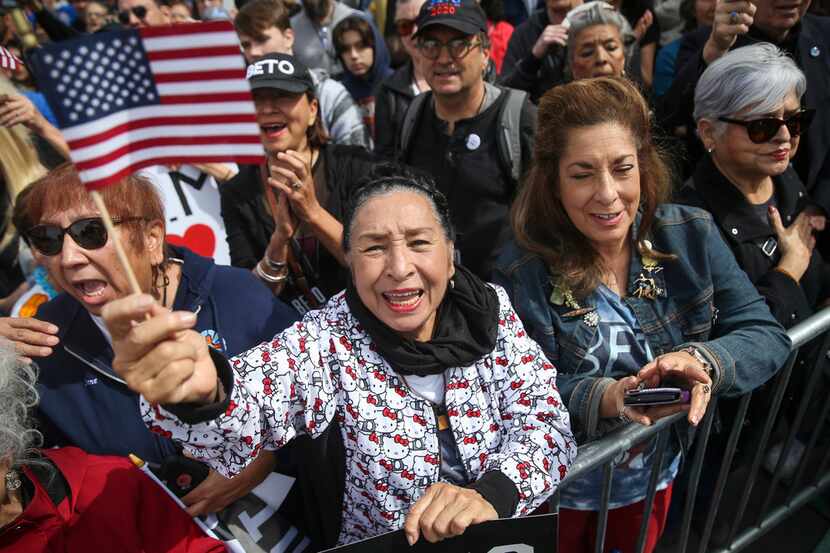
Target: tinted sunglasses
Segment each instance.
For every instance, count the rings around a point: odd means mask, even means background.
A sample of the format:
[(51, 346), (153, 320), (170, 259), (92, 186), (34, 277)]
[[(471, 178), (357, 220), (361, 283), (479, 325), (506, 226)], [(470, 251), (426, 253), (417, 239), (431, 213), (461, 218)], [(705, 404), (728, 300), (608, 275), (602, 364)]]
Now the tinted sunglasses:
[(147, 8), (143, 6), (136, 6), (128, 10), (123, 10), (118, 13), (118, 19), (122, 24), (127, 25), (130, 20), (130, 11), (138, 19), (143, 21), (147, 14)]
[[(101, 217), (94, 217), (77, 220), (64, 229), (57, 225), (38, 225), (26, 231), (24, 235), (30, 244), (42, 254), (48, 256), (54, 256), (61, 252), (64, 240), (64, 235), (68, 234), (80, 247), (89, 250), (99, 249), (106, 245), (108, 238), (108, 233)], [(122, 219), (113, 219), (114, 224), (118, 224), (143, 219), (138, 217), (133, 217)]]
[(415, 20), (411, 19), (402, 19), (394, 21), (394, 25), (397, 33), (400, 37), (406, 37), (410, 36), (414, 32), (415, 26)]
[(815, 109), (803, 109), (783, 119), (769, 117), (750, 120), (742, 120), (723, 117), (719, 117), (720, 121), (736, 124), (746, 128), (749, 138), (754, 143), (764, 143), (770, 141), (778, 132), (782, 125), (786, 125), (789, 132), (792, 137), (796, 137), (807, 131), (813, 118), (815, 113)]

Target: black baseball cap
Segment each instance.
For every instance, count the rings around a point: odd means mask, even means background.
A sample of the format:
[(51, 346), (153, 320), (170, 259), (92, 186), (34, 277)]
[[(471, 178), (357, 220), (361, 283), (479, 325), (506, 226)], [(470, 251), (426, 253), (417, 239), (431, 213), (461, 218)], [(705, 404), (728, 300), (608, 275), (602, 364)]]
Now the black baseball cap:
[(308, 69), (304, 64), (292, 55), (276, 53), (272, 53), (262, 57), (248, 66), (246, 77), (249, 82), (251, 89), (270, 88), (295, 93), (302, 93), (314, 89), (314, 84)]
[(416, 19), (417, 30), (416, 37), (429, 27), (438, 25), (442, 25), (459, 31), (468, 35), (475, 35), (487, 31), (487, 25), (486, 16), (475, 0), (428, 0), (422, 7)]

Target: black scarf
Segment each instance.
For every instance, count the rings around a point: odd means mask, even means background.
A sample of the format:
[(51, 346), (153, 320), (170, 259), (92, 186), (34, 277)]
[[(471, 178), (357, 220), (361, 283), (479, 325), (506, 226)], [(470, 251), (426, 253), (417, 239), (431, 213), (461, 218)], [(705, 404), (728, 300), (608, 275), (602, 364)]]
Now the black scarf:
[(498, 331), (499, 302), (495, 291), (465, 268), (456, 265), (454, 286), (449, 286), (438, 310), (433, 338), (427, 342), (420, 342), (404, 337), (379, 320), (363, 303), (351, 281), (347, 287), (345, 297), (352, 314), (368, 333), (377, 347), (379, 352), (398, 374), (423, 376), (441, 374), (449, 367), (464, 367), (472, 364), (494, 349)]

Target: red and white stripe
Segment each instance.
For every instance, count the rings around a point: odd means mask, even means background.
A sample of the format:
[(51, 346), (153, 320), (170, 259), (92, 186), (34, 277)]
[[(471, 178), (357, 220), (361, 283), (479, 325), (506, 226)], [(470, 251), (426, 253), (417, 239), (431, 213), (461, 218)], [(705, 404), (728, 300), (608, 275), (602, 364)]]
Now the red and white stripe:
[(0, 68), (5, 69), (12, 71), (16, 69), (20, 65), (22, 65), (22, 61), (16, 56), (11, 52), (4, 47), (0, 46)]
[(63, 133), (70, 146), (72, 158), (86, 187), (92, 190), (113, 183), (142, 168), (153, 165), (218, 162), (261, 163), (264, 156), (253, 104), (237, 37), (231, 23), (227, 21), (138, 29), (150, 62), (151, 70), (160, 98), (159, 105), (126, 109), (87, 123), (63, 129)]

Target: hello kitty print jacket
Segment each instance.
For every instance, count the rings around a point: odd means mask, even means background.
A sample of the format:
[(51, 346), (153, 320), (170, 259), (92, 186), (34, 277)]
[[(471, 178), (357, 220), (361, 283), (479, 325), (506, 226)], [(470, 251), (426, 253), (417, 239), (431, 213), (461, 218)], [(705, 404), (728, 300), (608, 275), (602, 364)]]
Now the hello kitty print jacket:
[[(222, 411), (212, 420), (187, 425), (170, 411), (194, 422), (192, 418), (142, 401), (142, 413), (150, 429), (178, 439), (193, 456), (204, 460), (227, 477), (240, 471), (263, 449), (277, 449), (302, 432), (317, 438), (334, 419), (340, 424), (345, 450), (345, 487), (339, 543), (344, 544), (401, 528), (411, 507), (432, 483), (439, 482), (440, 455), (436, 417), (430, 403), (414, 394), (378, 353), (369, 335), (357, 324), (342, 293), (333, 297), (322, 309), (314, 311), (272, 339), (232, 359), (233, 379), (226, 374), (226, 389), (231, 388)], [(514, 484), (518, 502), (512, 516), (529, 514), (553, 494), (577, 453), (568, 416), (555, 384), (556, 371), (536, 343), (527, 336), (503, 289), (495, 286), (500, 304), (498, 337), (494, 351), (471, 366), (450, 368), (445, 372), (446, 389), (445, 404), (460, 457), (472, 483), (480, 480), (486, 473), (497, 472)]]

